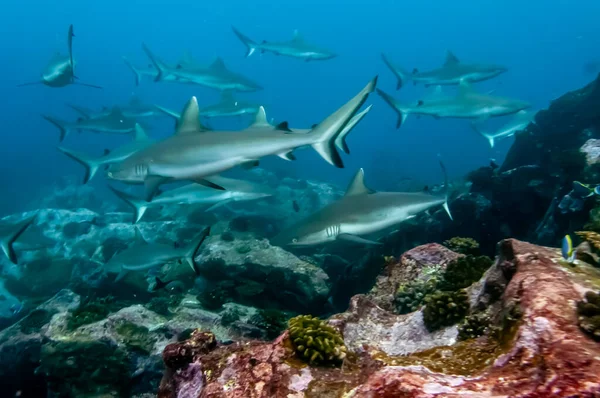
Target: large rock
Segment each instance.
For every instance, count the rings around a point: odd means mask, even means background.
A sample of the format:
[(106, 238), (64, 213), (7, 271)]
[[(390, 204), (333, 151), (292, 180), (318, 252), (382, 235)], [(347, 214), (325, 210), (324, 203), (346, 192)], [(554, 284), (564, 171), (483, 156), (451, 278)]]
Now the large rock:
[(196, 259), (199, 273), (209, 279), (219, 281), (230, 280), (235, 282), (235, 288), (230, 291), (233, 301), (250, 302), (256, 305), (271, 306), (284, 303), (285, 307), (301, 312), (321, 311), (329, 293), (328, 278), (327, 274), (317, 266), (299, 259), (290, 253), (276, 246), (271, 246), (267, 240), (255, 240), (257, 239), (227, 241), (217, 236), (213, 236), (206, 241)]
[[(164, 359), (169, 369), (162, 382), (158, 397), (301, 397), (310, 396), (387, 397), (457, 397), (470, 396), (485, 397), (500, 396), (523, 397), (592, 397), (600, 395), (600, 345), (581, 331), (577, 325), (576, 303), (588, 289), (600, 289), (600, 272), (581, 263), (574, 273), (569, 266), (562, 265), (558, 251), (514, 240), (500, 242), (500, 257), (481, 282), (471, 286), (471, 304), (475, 306), (487, 305), (494, 323), (503, 331), (499, 342), (485, 336), (453, 344), (454, 339), (442, 336), (453, 328), (440, 331), (438, 346), (432, 348), (428, 345), (413, 347), (414, 322), (408, 322), (394, 330), (388, 322), (394, 315), (376, 306), (365, 297), (355, 297), (350, 312), (335, 317), (330, 323), (340, 326), (350, 353), (341, 369), (306, 367), (296, 360), (285, 333), (271, 343), (236, 343), (226, 346), (210, 344), (210, 334), (199, 333), (192, 340), (172, 346), (164, 352)], [(360, 331), (350, 325), (361, 319), (366, 321)], [(188, 347), (200, 347), (190, 355)], [(394, 333), (398, 338), (389, 340)]]

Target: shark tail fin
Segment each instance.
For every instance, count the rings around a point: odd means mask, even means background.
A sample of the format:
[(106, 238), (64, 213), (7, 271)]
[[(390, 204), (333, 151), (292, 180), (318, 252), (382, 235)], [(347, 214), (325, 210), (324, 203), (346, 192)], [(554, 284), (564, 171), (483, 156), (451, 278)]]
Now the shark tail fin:
[(134, 74), (135, 78), (135, 82), (136, 86), (139, 86), (141, 81), (141, 74), (139, 70), (132, 64), (131, 63), (126, 57), (122, 57), (122, 58), (125, 63), (131, 70)]
[(49, 116), (43, 115), (42, 117), (49, 122), (58, 128), (60, 132), (60, 136), (59, 140), (61, 143), (64, 139), (69, 133), (69, 129), (66, 127), (67, 123), (63, 121)]
[(155, 82), (163, 80), (165, 76), (169, 74), (169, 67), (165, 63), (155, 56), (147, 46), (143, 43), (143, 49), (157, 71), (157, 74), (155, 78)]
[(370, 104), (366, 109), (355, 115), (347, 124), (339, 135), (335, 138), (335, 143), (338, 149), (342, 150), (345, 154), (350, 154), (350, 150), (345, 140), (347, 136), (351, 131), (366, 115), (372, 107)]
[(129, 205), (134, 209), (134, 217), (133, 224), (136, 224), (143, 216), (148, 208), (149, 203), (144, 200), (124, 192), (116, 189), (109, 185), (109, 189), (118, 197)]
[(232, 25), (232, 29), (234, 33), (242, 42), (246, 47), (247, 51), (245, 56), (248, 57), (252, 55), (257, 49), (258, 44), (243, 34), (238, 30), (234, 27)]
[(443, 204), (443, 208), (447, 213), (451, 221), (452, 220), (453, 222), (453, 218), (449, 208), (448, 201), (450, 193), (447, 170), (443, 162), (440, 160), (439, 162), (441, 167), (444, 178), (444, 190), (445, 200)]
[(77, 152), (69, 150), (60, 146), (56, 148), (72, 159), (79, 163), (85, 167), (85, 173), (83, 181), (83, 184), (85, 184), (91, 180), (95, 175), (99, 169), (104, 163), (100, 157), (100, 159), (96, 158), (97, 159), (92, 158), (87, 155)]
[(185, 259), (191, 267), (194, 272), (198, 275), (197, 265), (195, 261), (195, 257), (200, 247), (205, 240), (210, 234), (210, 226), (204, 229), (196, 239), (186, 250), (185, 255)]
[(408, 115), (408, 109), (400, 104), (390, 95), (379, 89), (377, 89), (377, 93), (381, 96), (384, 101), (389, 104), (392, 108), (398, 115), (398, 119), (396, 125), (396, 129), (400, 128), (402, 124), (404, 124)]
[(487, 139), (491, 148), (494, 148), (495, 143), (494, 136), (486, 133), (481, 130), (476, 123), (471, 123), (471, 128), (476, 132), (486, 139)]
[(0, 238), (0, 246), (2, 250), (9, 259), (13, 264), (17, 264), (17, 257), (12, 245), (34, 220), (37, 214), (29, 217), (10, 227), (8, 233), (4, 236)]
[(358, 123), (359, 119), (347, 130), (345, 129), (362, 105), (366, 102), (368, 95), (374, 91), (377, 83), (377, 75), (353, 98), (324, 120), (312, 129), (310, 134), (314, 136), (315, 140), (311, 145), (319, 154), (325, 160), (332, 165), (339, 168), (343, 168), (344, 164), (336, 148), (336, 139), (343, 134), (342, 141), (352, 128)]
[(398, 90), (403, 87), (403, 85), (411, 79), (411, 75), (401, 68), (393, 65), (386, 55), (382, 53), (381, 56), (383, 61), (386, 65), (396, 77), (397, 81), (396, 90)]

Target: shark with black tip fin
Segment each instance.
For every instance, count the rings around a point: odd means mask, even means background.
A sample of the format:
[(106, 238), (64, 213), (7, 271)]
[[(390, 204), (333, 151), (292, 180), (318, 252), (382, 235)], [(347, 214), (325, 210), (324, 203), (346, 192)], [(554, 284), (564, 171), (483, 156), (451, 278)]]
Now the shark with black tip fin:
[(190, 184), (160, 193), (149, 202), (109, 186), (110, 189), (121, 199), (131, 206), (134, 210), (134, 224), (138, 222), (143, 216), (148, 208), (173, 205), (191, 205), (198, 204), (211, 205), (206, 211), (211, 211), (217, 208), (231, 203), (256, 200), (271, 196), (275, 193), (273, 190), (265, 186), (242, 180), (227, 178), (219, 176), (212, 176), (210, 179), (212, 183), (217, 184), (225, 189), (223, 190), (214, 189), (200, 184)]
[(233, 32), (242, 42), (247, 47), (246, 58), (258, 51), (262, 53), (266, 52), (270, 52), (276, 55), (281, 55), (301, 59), (306, 61), (317, 60), (325, 60), (332, 59), (338, 55), (328, 50), (318, 47), (306, 42), (297, 30), (295, 31), (292, 40), (281, 42), (270, 42), (264, 41), (260, 43), (254, 41), (242, 33), (234, 27), (232, 27)]
[(515, 114), (532, 106), (529, 102), (508, 98), (479, 93), (472, 89), (469, 83), (462, 81), (459, 86), (459, 93), (455, 96), (443, 96), (441, 93), (441, 86), (438, 87), (433, 97), (424, 100), (420, 100), (415, 104), (401, 103), (388, 94), (377, 88), (377, 93), (395, 110), (398, 115), (398, 120), (396, 126), (397, 129), (403, 124), (409, 114), (432, 116), (437, 119), (444, 118), (457, 118), (477, 120), (483, 121), (491, 117), (503, 116)]
[(0, 247), (6, 256), (13, 264), (17, 264), (17, 257), (13, 247), (14, 243), (33, 222), (37, 215), (37, 213), (27, 217), (16, 223), (11, 225), (0, 225)]
[(411, 81), (415, 84), (421, 83), (426, 86), (447, 85), (457, 85), (464, 81), (474, 83), (491, 79), (507, 71), (506, 67), (495, 65), (469, 64), (461, 62), (451, 51), (447, 51), (446, 59), (444, 65), (441, 67), (430, 71), (420, 72), (416, 69), (410, 73), (394, 65), (384, 53), (381, 58), (388, 67), (397, 78), (397, 84), (396, 89), (400, 89), (406, 82)]
[(345, 196), (320, 210), (279, 234), (272, 240), (273, 244), (283, 247), (288, 246), (296, 247), (317, 245), (335, 241), (346, 241), (360, 244), (373, 245), (381, 244), (366, 237), (380, 234), (415, 216), (420, 213), (437, 206), (443, 206), (452, 220), (447, 201), (448, 186), (446, 170), (440, 161), (444, 176), (444, 186), (445, 194), (441, 196), (418, 192), (377, 192), (367, 188), (364, 182), (364, 172), (362, 168), (358, 171), (348, 187)]
[(124, 160), (133, 154), (151, 145), (156, 141), (150, 138), (138, 123), (135, 128), (135, 133), (134, 140), (119, 147), (111, 151), (105, 150), (105, 155), (95, 158), (85, 154), (62, 147), (56, 147), (63, 153), (80, 164), (85, 167), (85, 173), (83, 183), (84, 185), (93, 178), (99, 169)]
[[(144, 182), (146, 186), (146, 197), (150, 198), (160, 184), (169, 180), (191, 180), (205, 185), (209, 177), (239, 166), (248, 167), (255, 167), (261, 158), (272, 155), (276, 155), (287, 160), (294, 160), (293, 151), (301, 147), (312, 146), (326, 162), (339, 168), (344, 168), (342, 159), (336, 148), (336, 140), (367, 99), (368, 95), (375, 89), (377, 78), (374, 78), (353, 98), (307, 133), (295, 135), (285, 122), (274, 127), (268, 123), (264, 111), (259, 113), (254, 123), (247, 129), (240, 131), (205, 131), (201, 129), (199, 118), (200, 111), (195, 96), (189, 101), (181, 115), (175, 134), (131, 156), (121, 163), (112, 165), (107, 173), (108, 177), (115, 180)], [(210, 186), (218, 187), (208, 181)]]
[(203, 67), (195, 66), (191, 67), (179, 64), (175, 67), (171, 67), (154, 55), (146, 45), (143, 45), (143, 49), (153, 64), (157, 71), (154, 81), (169, 81), (190, 84), (194, 84), (221, 91), (229, 91), (252, 92), (262, 90), (261, 86), (241, 74), (230, 71), (225, 65), (223, 59), (219, 57), (207, 67)]
[(68, 122), (46, 115), (41, 116), (60, 130), (60, 135), (59, 141), (61, 142), (73, 131), (87, 131), (97, 133), (120, 134), (130, 134), (135, 132), (137, 123), (136, 119), (125, 116), (122, 112), (119, 107), (114, 107), (107, 114), (94, 118), (87, 118), (81, 117), (74, 122)]
[(62, 55), (58, 53), (52, 58), (44, 70), (39, 81), (20, 84), (18, 87), (41, 84), (51, 87), (56, 88), (64, 87), (68, 85), (78, 85), (101, 89), (102, 87), (77, 81), (78, 77), (74, 74), (75, 64), (73, 57), (72, 46), (73, 37), (75, 36), (73, 32), (73, 25), (70, 24), (68, 34), (68, 55)]
[(175, 247), (175, 245), (170, 245), (155, 243), (151, 243), (146, 241), (137, 227), (135, 227), (135, 239), (132, 245), (122, 251), (117, 253), (106, 263), (105, 268), (110, 271), (115, 271), (119, 272), (114, 282), (122, 280), (129, 272), (141, 272), (173, 262), (187, 263), (196, 274), (198, 273), (197, 267), (194, 259), (200, 247), (210, 233), (210, 227), (205, 228), (195, 240), (188, 247)]

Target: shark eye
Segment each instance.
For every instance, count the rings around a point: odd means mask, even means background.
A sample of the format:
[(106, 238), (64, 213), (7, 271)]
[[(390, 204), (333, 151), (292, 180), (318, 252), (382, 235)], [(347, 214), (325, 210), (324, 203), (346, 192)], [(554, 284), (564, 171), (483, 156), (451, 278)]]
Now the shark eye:
[(298, 241), (298, 239), (297, 238), (293, 238), (292, 241), (292, 243), (297, 243)]

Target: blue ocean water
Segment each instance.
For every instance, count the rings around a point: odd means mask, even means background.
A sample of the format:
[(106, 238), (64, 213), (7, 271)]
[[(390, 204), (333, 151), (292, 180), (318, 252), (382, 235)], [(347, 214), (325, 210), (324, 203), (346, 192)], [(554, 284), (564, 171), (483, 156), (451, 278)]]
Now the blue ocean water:
[[(147, 43), (159, 56), (173, 63), (188, 49), (203, 64), (221, 55), (230, 69), (248, 76), (266, 88), (261, 92), (239, 95), (265, 105), (269, 118), (288, 121), (292, 127), (308, 127), (327, 116), (364, 86), (371, 77), (380, 74), (379, 87), (403, 99), (415, 101), (427, 93), (426, 88), (409, 86), (394, 93), (395, 79), (379, 58), (383, 51), (399, 65), (426, 70), (441, 65), (448, 48), (462, 60), (481, 63), (498, 63), (509, 67), (509, 72), (495, 79), (475, 85), (477, 89), (531, 101), (536, 109), (545, 108), (551, 100), (571, 89), (579, 88), (592, 78), (582, 71), (585, 64), (599, 58), (600, 28), (597, 23), (600, 3), (591, 0), (569, 1), (439, 1), (401, 2), (389, 0), (365, 2), (331, 1), (275, 2), (266, 0), (205, 2), (179, 1), (163, 2), (123, 1), (83, 2), (70, 0), (59, 2), (6, 1), (2, 8), (0, 44), (3, 51), (0, 78), (3, 95), (0, 122), (3, 140), (0, 149), (0, 182), (4, 192), (0, 197), (2, 215), (27, 209), (27, 202), (67, 174), (81, 177), (82, 169), (56, 150), (58, 131), (39, 116), (47, 113), (70, 121), (76, 117), (64, 104), (71, 103), (93, 108), (127, 102), (134, 93), (146, 102), (179, 108), (194, 94), (203, 105), (217, 101), (219, 93), (200, 87), (144, 81), (138, 88), (121, 57), (126, 56), (139, 65), (148, 64), (140, 44)], [(493, 158), (502, 160), (513, 139), (507, 139), (493, 150), (462, 121), (410, 117), (401, 130), (395, 130), (396, 114), (374, 94), (368, 101), (375, 107), (347, 140), (353, 154), (345, 157), (346, 168), (341, 170), (328, 166), (312, 151), (302, 151), (297, 162), (287, 163), (277, 157), (263, 161), (266, 168), (279, 169), (296, 177), (325, 180), (344, 186), (357, 168), (364, 166), (370, 186), (393, 190), (401, 177), (410, 177), (427, 184), (441, 181), (437, 160), (438, 153), (446, 161), (451, 177), (458, 177)], [(231, 32), (231, 24), (257, 40), (287, 40), (297, 28), (307, 40), (336, 52), (340, 57), (325, 62), (307, 62), (266, 54), (244, 58), (245, 48)], [(16, 88), (17, 84), (36, 80), (48, 60), (57, 51), (66, 52), (66, 29), (71, 22), (75, 28), (74, 54), (78, 63), (76, 72), (81, 81), (104, 86), (103, 90), (74, 86), (59, 89), (37, 86)], [(68, 137), (64, 145), (98, 155), (126, 139), (84, 133)], [(167, 136), (173, 130), (169, 120), (160, 119), (149, 133), (156, 137)], [(218, 127), (242, 128), (249, 119), (218, 123)], [(103, 187), (106, 183), (98, 177), (93, 186)]]

